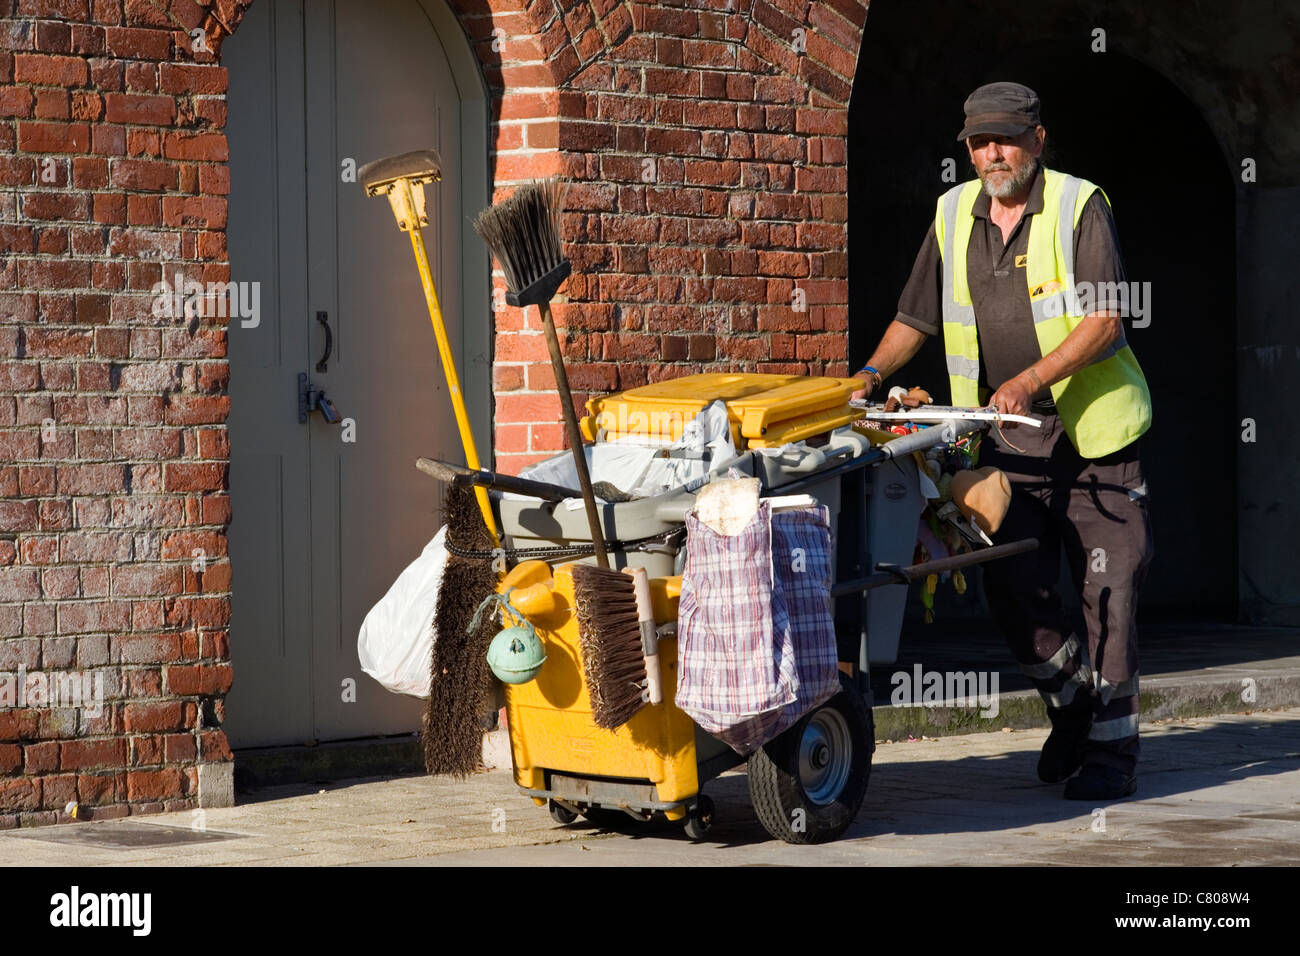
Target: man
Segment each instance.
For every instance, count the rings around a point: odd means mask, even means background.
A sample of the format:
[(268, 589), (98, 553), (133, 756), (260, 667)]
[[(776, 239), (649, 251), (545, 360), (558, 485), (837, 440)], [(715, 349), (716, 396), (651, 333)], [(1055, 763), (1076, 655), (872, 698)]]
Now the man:
[[(1151, 423), (1147, 384), (1125, 337), (1115, 292), (1126, 280), (1108, 200), (1094, 184), (1046, 169), (1039, 161), (1046, 139), (1037, 94), (1021, 84), (1000, 82), (978, 88), (965, 102), (964, 142), (979, 178), (949, 190), (940, 201), (893, 320), (860, 376), (868, 395), (914, 355), (929, 335), (943, 334), (953, 405), (994, 406), (1001, 412), (1042, 417), (1042, 428), (1002, 426), (983, 440), (979, 463), (999, 466), (1012, 482), (1013, 501), (995, 541), (1038, 537), (1040, 550), (985, 565), (984, 578), (989, 606), (1013, 653), (1044, 699), (1053, 727), (1039, 760), (1038, 775), (1046, 782), (1066, 781), (1067, 799), (1115, 799), (1135, 792), (1138, 744), (1138, 668), (1134, 609), (1152, 551), (1138, 440)], [(1055, 588), (1063, 544), (1088, 631), (1083, 641), (1070, 628)], [(1086, 307), (1100, 290), (1112, 290), (1093, 312)]]

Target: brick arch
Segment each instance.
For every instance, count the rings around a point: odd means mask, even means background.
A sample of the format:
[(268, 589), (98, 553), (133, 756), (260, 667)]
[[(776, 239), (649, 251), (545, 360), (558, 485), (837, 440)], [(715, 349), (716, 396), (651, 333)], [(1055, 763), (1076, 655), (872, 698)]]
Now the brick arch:
[(189, 49), (195, 62), (216, 62), (219, 58), (222, 41), (236, 29), (245, 11), (254, 0), (173, 0), (167, 5), (127, 1), (125, 14), (128, 22), (152, 22), (158, 25), (170, 25), (183, 27), (182, 35), (176, 38), (178, 53), (185, 49), (185, 34), (197, 28), (203, 30), (207, 51)]
[(820, 95), (821, 105), (836, 105), (847, 108), (869, 3), (861, 0), (750, 0), (750, 22), (743, 34), (745, 45), (756, 57)]
[(568, 172), (559, 154), (559, 130), (562, 120), (560, 92), (575, 73), (605, 50), (604, 37), (592, 18), (578, 15), (590, 9), (584, 3), (562, 16), (558, 4), (517, 0), (446, 0), (465, 32), (483, 76), (492, 123), (489, 144), (493, 183), (503, 187), (531, 178)]
[(533, 78), (516, 71), (512, 74), (502, 72), (505, 64), (536, 65), (546, 72), (548, 85), (562, 88), (631, 32), (632, 20), (625, 3), (620, 0), (581, 0), (575, 3), (563, 3), (557, 0), (446, 0), (457, 15), (474, 45), (491, 92), (499, 94), (505, 92), (512, 80)]

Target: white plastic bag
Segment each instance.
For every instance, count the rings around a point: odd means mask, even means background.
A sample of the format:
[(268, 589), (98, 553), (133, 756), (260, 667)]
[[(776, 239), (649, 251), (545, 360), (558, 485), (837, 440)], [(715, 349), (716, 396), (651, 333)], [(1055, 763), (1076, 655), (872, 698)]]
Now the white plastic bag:
[(447, 559), (444, 525), (417, 558), (401, 573), (385, 595), (368, 613), (360, 629), (357, 647), (361, 669), (390, 691), (420, 697), (429, 697), (431, 677), (430, 671), (433, 642), (433, 621), (439, 589)]

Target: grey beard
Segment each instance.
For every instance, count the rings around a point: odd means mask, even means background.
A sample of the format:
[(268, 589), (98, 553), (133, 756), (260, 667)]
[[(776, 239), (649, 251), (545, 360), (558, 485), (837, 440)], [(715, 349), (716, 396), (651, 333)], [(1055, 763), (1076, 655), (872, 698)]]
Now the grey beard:
[(1016, 195), (1026, 187), (1032, 180), (1037, 171), (1039, 161), (1035, 160), (1027, 166), (1018, 177), (1014, 175), (1000, 187), (994, 187), (988, 178), (981, 177), (983, 189), (990, 196), (996, 198), (1005, 198)]

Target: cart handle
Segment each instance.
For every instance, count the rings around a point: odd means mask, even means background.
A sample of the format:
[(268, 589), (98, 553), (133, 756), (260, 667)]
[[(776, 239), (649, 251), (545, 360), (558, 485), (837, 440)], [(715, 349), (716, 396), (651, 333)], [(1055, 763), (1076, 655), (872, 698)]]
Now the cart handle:
[(785, 494), (794, 494), (857, 470), (878, 464), (907, 455), (915, 451), (925, 451), (938, 445), (954, 441), (963, 436), (986, 430), (989, 426), (987, 422), (948, 419), (926, 429), (897, 438), (873, 448), (861, 456), (818, 472), (797, 477), (785, 484), (773, 486), (770, 491), (780, 491)]
[(1038, 549), (1039, 543), (1035, 537), (1021, 540), (905, 567), (881, 563), (876, 565), (877, 570), (874, 574), (836, 584), (831, 588), (831, 596), (838, 597), (858, 593), (893, 584), (906, 584), (923, 578), (932, 573), (940, 573), (1007, 557)]

